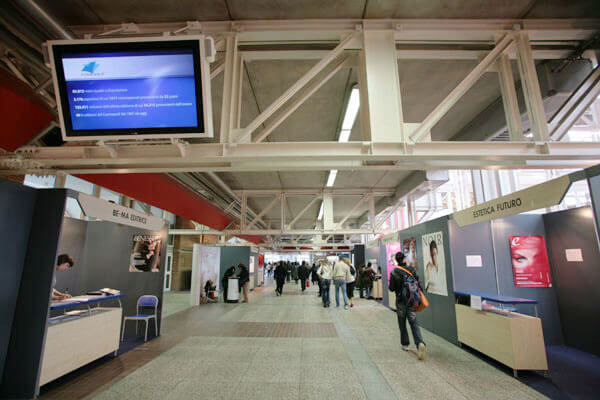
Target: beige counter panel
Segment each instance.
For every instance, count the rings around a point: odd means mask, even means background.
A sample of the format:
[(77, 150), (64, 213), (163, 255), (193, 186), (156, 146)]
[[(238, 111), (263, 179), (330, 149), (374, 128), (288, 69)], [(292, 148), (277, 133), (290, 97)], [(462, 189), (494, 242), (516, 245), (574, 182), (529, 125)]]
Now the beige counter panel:
[(39, 384), (41, 386), (82, 366), (119, 349), (120, 330), (122, 314), (122, 308), (102, 308), (105, 312), (49, 326), (47, 332)]
[(547, 361), (541, 321), (539, 318), (517, 313), (511, 313), (507, 315), (502, 315), (490, 312), (479, 311), (464, 305), (456, 304), (456, 311), (458, 338), (459, 342), (463, 343), (510, 367), (515, 370), (548, 370)]

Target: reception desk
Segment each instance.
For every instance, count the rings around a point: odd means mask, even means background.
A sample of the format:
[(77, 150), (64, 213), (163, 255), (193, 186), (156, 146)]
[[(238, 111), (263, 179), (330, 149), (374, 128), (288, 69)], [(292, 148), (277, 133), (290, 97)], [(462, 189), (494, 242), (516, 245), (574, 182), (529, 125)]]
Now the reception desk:
[[(59, 302), (52, 305), (51, 310), (65, 310), (64, 314), (49, 319), (48, 324), (39, 381), (40, 386), (52, 381), (97, 359), (112, 353), (116, 354), (119, 347), (120, 331), (122, 316), (122, 309), (120, 305), (120, 300), (124, 295), (114, 296), (86, 296), (87, 301), (77, 301)], [(100, 307), (111, 300), (118, 301), (119, 307)]]
[[(540, 318), (519, 313), (509, 310), (498, 309), (495, 311), (474, 309), (464, 304), (456, 304), (457, 331), (459, 342), (471, 347), (513, 369), (514, 375), (517, 376), (518, 370), (539, 370), (544, 371), (548, 369), (542, 326)], [(478, 293), (482, 299), (493, 302), (505, 304), (532, 304), (536, 301), (524, 299)], [(465, 297), (477, 292), (470, 293), (456, 292), (458, 296)]]

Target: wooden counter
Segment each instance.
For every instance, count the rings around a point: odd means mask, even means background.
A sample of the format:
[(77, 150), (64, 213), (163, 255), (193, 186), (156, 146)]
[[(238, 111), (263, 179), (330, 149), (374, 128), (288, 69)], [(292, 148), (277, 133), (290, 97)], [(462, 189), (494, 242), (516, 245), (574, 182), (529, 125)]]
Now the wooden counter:
[(456, 304), (456, 312), (458, 336), (459, 341), (512, 368), (515, 374), (519, 370), (547, 370), (548, 368), (542, 326), (539, 318), (517, 313), (500, 314), (487, 311), (480, 311), (464, 305)]
[(122, 315), (122, 310), (119, 306), (112, 308), (93, 308), (91, 316), (83, 314), (70, 320), (49, 325), (47, 329), (45, 344), (39, 381), (40, 386), (58, 378), (97, 359), (117, 351), (119, 347), (120, 331)]

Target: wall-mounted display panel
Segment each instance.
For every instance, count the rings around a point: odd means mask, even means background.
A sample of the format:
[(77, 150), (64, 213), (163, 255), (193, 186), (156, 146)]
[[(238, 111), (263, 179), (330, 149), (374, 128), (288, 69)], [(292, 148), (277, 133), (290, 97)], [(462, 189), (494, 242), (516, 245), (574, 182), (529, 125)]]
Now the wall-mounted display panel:
[(139, 138), (174, 137), (213, 137), (209, 69), (205, 54), (204, 37), (198, 36), (187, 38), (80, 40), (72, 41), (48, 41), (60, 120), (64, 140), (96, 140), (119, 139), (135, 136)]

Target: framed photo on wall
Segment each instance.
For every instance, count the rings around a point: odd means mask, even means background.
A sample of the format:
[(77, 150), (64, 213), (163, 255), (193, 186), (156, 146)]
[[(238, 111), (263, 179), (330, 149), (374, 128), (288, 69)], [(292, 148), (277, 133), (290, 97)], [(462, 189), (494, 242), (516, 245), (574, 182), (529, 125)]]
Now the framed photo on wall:
[(129, 272), (159, 272), (162, 238), (160, 235), (133, 235), (132, 248), (132, 252), (130, 258)]
[(423, 260), (425, 267), (425, 283), (424, 288), (426, 292), (444, 296), (448, 296), (445, 259), (443, 237), (442, 231), (423, 235), (421, 238), (423, 249)]

